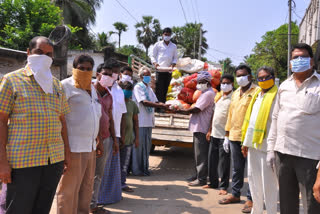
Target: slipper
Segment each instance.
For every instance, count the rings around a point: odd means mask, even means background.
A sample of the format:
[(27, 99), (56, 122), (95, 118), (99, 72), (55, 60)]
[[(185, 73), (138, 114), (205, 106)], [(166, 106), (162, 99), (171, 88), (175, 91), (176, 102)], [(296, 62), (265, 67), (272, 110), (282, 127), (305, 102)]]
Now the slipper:
[(102, 207), (98, 207), (96, 208), (90, 211), (92, 212), (89, 213), (94, 214), (111, 214), (111, 212), (107, 210), (106, 210)]
[(247, 201), (246, 202), (242, 210), (241, 209), (242, 213), (251, 213), (252, 207), (253, 207), (252, 203), (253, 202), (249, 200)]
[(122, 191), (127, 192), (134, 192), (134, 190), (128, 186), (127, 186), (123, 188), (122, 187)]
[(235, 196), (230, 196), (228, 197), (221, 200), (220, 199), (218, 203), (222, 205), (237, 203), (240, 203), (240, 198), (234, 197)]

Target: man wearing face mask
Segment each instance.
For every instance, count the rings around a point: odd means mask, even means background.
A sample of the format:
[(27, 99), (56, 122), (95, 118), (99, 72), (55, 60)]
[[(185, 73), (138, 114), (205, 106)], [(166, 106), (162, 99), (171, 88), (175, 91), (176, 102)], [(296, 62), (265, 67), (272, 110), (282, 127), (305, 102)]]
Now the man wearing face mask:
[[(234, 92), (232, 96), (228, 114), (228, 117), (225, 129), (226, 130), (226, 134), (223, 146), (224, 146), (224, 150), (228, 153), (231, 149), (231, 159), (233, 167), (232, 172), (232, 195), (229, 196), (219, 201), (219, 204), (223, 204), (240, 203), (241, 188), (243, 187), (244, 180), (244, 176), (245, 164), (246, 160), (243, 156), (241, 152), (241, 144), (242, 134), (241, 130), (244, 119), (248, 106), (251, 101), (252, 97), (258, 89), (256, 85), (252, 83), (252, 75), (250, 67), (246, 65), (239, 65), (235, 70), (237, 83), (240, 87)], [(247, 196), (247, 200), (242, 211), (244, 213), (250, 213), (252, 208), (253, 203), (252, 202), (250, 190), (248, 188)]]
[(92, 71), (94, 64), (94, 60), (88, 55), (83, 54), (76, 57), (73, 62), (72, 76), (62, 81), (62, 83), (71, 111), (66, 116), (71, 153), (71, 168), (62, 177), (59, 184), (57, 194), (57, 212), (60, 214), (70, 214), (89, 213), (90, 209), (90, 203), (93, 189), (96, 161), (96, 154), (100, 155), (103, 151), (103, 146), (102, 142), (97, 144), (97, 140), (99, 129), (99, 123), (101, 115), (101, 107), (95, 87), (91, 84), (92, 78)]
[[(151, 61), (157, 70), (158, 67), (173, 67), (176, 65), (177, 61), (177, 48), (175, 44), (170, 41), (171, 39), (172, 32), (171, 28), (165, 28), (163, 31), (163, 40), (158, 42), (154, 45), (151, 60)], [(156, 75), (156, 93), (157, 99), (161, 102), (165, 103), (166, 101), (166, 96), (168, 88), (169, 85), (172, 77), (171, 73), (167, 72), (157, 72)]]
[(277, 91), (277, 87), (274, 83), (275, 76), (274, 71), (271, 67), (263, 66), (257, 72), (257, 79), (260, 89), (253, 96), (247, 110), (242, 128), (242, 140), (243, 144), (242, 151), (244, 157), (248, 157), (248, 177), (250, 189), (252, 190), (252, 197), (254, 202), (251, 214), (262, 214), (265, 205), (268, 214), (273, 214), (277, 213), (277, 201), (278, 191), (276, 174), (271, 167), (267, 165), (266, 159), (267, 155), (267, 137), (270, 129), (272, 112)]
[(213, 112), (215, 93), (211, 87), (210, 83), (212, 78), (210, 74), (206, 71), (203, 71), (198, 74), (197, 81), (197, 89), (201, 91), (202, 93), (196, 102), (195, 107), (189, 109), (183, 110), (177, 110), (176, 113), (187, 114), (192, 114), (189, 123), (189, 131), (193, 132), (194, 150), (196, 170), (197, 176), (196, 180), (192, 181), (187, 185), (192, 186), (203, 186), (207, 184), (208, 168), (208, 154), (209, 144), (206, 138), (206, 134), (207, 134), (211, 125), (211, 121)]
[[(220, 190), (219, 195), (226, 195), (229, 186), (230, 170), (230, 153), (226, 153), (223, 148), (223, 144), (225, 135), (225, 127), (227, 120), (228, 112), (230, 104), (233, 91), (234, 77), (230, 74), (224, 74), (221, 79), (221, 91), (216, 95), (215, 100), (214, 113), (212, 121), (212, 125), (209, 130), (207, 134), (207, 139), (210, 143), (209, 148), (209, 161), (208, 165), (209, 169), (209, 184), (204, 188), (219, 188)], [(219, 177), (221, 178), (221, 182), (219, 184)], [(218, 170), (218, 166), (221, 168)]]
[(290, 66), (293, 73), (289, 78), (280, 85), (276, 99), (273, 113), (271, 126), (267, 141), (267, 161), (270, 166), (275, 166), (279, 182), (280, 202), (280, 210), (281, 214), (299, 214), (299, 195), (301, 191), (304, 212), (310, 214), (316, 214), (320, 213), (320, 204), (315, 201), (313, 190), (313, 186), (315, 182), (317, 173), (316, 167), (320, 159), (320, 133), (318, 129), (320, 116), (320, 76), (313, 68), (314, 64), (312, 48), (308, 45), (303, 43), (299, 43), (292, 48)]
[(138, 148), (134, 149), (132, 161), (132, 171), (133, 175), (141, 175), (148, 176), (150, 175), (149, 166), (149, 155), (152, 143), (152, 139), (151, 137), (152, 133), (152, 129), (154, 126), (154, 108), (168, 109), (169, 105), (163, 103), (159, 103), (154, 93), (149, 85), (151, 81), (151, 71), (147, 67), (143, 67), (139, 69), (139, 74), (141, 81), (134, 87), (133, 94), (133, 99), (139, 107), (138, 122), (139, 120), (139, 144)]
[(2, 197), (0, 197), (5, 199), (3, 207), (0, 207), (0, 213), (14, 214), (18, 213), (31, 214), (49, 213), (58, 183), (65, 167), (66, 171), (70, 165), (70, 150), (68, 140), (65, 116), (70, 111), (65, 94), (60, 81), (52, 76), (50, 68), (52, 63), (53, 49), (53, 44), (47, 37), (35, 37), (30, 42), (27, 51), (28, 56), (27, 61), (27, 65), (23, 68), (5, 75), (0, 82), (0, 179), (3, 184)]
[(132, 84), (134, 84), (133, 79), (133, 72), (131, 68), (132, 67), (126, 66), (124, 67), (122, 67), (120, 71), (121, 75), (120, 73), (120, 82), (123, 83), (127, 81), (131, 83)]

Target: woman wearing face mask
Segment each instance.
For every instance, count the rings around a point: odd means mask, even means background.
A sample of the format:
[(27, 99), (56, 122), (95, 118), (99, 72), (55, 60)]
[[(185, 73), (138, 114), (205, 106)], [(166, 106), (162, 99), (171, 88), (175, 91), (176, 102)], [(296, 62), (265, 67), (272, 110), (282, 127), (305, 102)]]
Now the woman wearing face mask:
[(142, 67), (139, 71), (141, 81), (134, 88), (133, 95), (134, 93), (134, 100), (137, 104), (140, 112), (138, 117), (139, 123), (139, 146), (134, 150), (132, 168), (132, 173), (135, 175), (150, 175), (149, 168), (149, 153), (152, 145), (151, 139), (152, 127), (154, 127), (154, 108), (168, 109), (170, 106), (163, 103), (158, 102), (157, 98), (149, 85), (151, 81), (151, 74), (150, 70), (146, 67)]
[(189, 131), (193, 132), (194, 140), (194, 151), (196, 166), (196, 171), (197, 175), (195, 180), (192, 181), (187, 185), (192, 186), (203, 186), (207, 184), (208, 168), (208, 158), (209, 144), (206, 139), (206, 135), (208, 132), (211, 125), (211, 120), (213, 112), (215, 93), (211, 87), (210, 83), (212, 78), (210, 74), (206, 71), (203, 71), (198, 74), (197, 81), (197, 89), (201, 91), (202, 93), (198, 99), (194, 107), (189, 109), (176, 111), (177, 113), (186, 114), (191, 114), (189, 125)]

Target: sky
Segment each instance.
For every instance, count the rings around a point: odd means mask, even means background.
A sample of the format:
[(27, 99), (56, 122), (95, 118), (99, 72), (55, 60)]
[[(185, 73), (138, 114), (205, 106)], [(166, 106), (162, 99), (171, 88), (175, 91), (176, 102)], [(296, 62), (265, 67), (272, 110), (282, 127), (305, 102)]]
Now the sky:
[[(121, 45), (138, 45), (136, 37), (136, 30), (134, 26), (136, 22), (142, 20), (142, 16), (149, 15), (159, 19), (162, 28), (176, 26), (182, 26), (187, 22), (199, 22), (203, 23), (203, 29), (209, 31), (205, 34), (209, 48), (208, 52), (205, 56), (211, 61), (215, 61), (230, 57), (235, 65), (243, 62), (243, 57), (250, 54), (256, 43), (261, 41), (261, 37), (268, 31), (274, 30), (288, 21), (288, 0), (190, 0), (104, 0), (103, 4), (97, 12), (96, 24), (91, 27), (93, 33), (114, 31), (113, 23), (119, 21), (127, 24), (129, 29), (121, 35)], [(295, 13), (292, 14), (292, 20), (300, 24), (301, 19), (311, 0), (295, 0)], [(111, 41), (117, 41), (117, 36), (112, 36)], [(183, 8), (187, 17), (184, 17), (182, 8)], [(121, 8), (120, 4), (124, 5)]]

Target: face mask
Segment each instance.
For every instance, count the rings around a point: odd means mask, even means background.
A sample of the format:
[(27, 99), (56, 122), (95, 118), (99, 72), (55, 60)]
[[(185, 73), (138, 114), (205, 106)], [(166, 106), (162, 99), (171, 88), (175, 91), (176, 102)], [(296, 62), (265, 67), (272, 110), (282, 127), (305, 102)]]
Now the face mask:
[(297, 73), (303, 72), (309, 70), (311, 68), (310, 61), (310, 57), (299, 57), (290, 61), (291, 65), (291, 68), (292, 72)]
[(168, 41), (167, 42), (171, 40), (171, 36), (165, 36), (163, 37), (164, 41)]
[(122, 75), (121, 78), (121, 82), (124, 82), (129, 81), (127, 82), (133, 83), (132, 78), (131, 76), (127, 75)]
[(208, 89), (208, 85), (205, 83), (201, 84), (197, 84), (196, 88), (198, 89), (196, 90), (203, 91), (204, 91)]
[(78, 88), (85, 90), (91, 91), (91, 87), (92, 71), (84, 71), (77, 69), (73, 69), (72, 74), (73, 72), (73, 76), (75, 83), (75, 87)]
[(271, 88), (274, 84), (274, 80), (273, 79), (269, 79), (269, 80), (262, 81), (258, 81), (258, 85), (263, 89), (267, 89)]
[(224, 92), (230, 92), (233, 88), (232, 84), (228, 84), (224, 83), (226, 84), (221, 84), (221, 90)]
[(248, 76), (239, 76), (241, 77), (236, 77), (237, 82), (239, 86), (243, 87), (248, 85), (250, 83), (248, 79)]
[(112, 77), (114, 80), (114, 81), (118, 80), (118, 76), (120, 76), (116, 73), (112, 73)]
[(102, 87), (107, 88), (112, 86), (114, 82), (114, 79), (111, 77), (106, 75), (102, 75), (102, 76), (99, 82)]
[(131, 90), (127, 90), (123, 89), (123, 92), (126, 99), (128, 99), (132, 97), (132, 91)]
[(52, 74), (50, 68), (52, 64), (52, 58), (46, 55), (39, 55), (33, 54), (35, 55), (29, 55), (27, 59), (28, 65), (32, 72), (36, 81), (40, 86), (45, 93), (53, 93), (53, 79)]
[(151, 81), (151, 76), (143, 76), (143, 82), (147, 84), (149, 84)]

